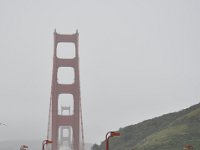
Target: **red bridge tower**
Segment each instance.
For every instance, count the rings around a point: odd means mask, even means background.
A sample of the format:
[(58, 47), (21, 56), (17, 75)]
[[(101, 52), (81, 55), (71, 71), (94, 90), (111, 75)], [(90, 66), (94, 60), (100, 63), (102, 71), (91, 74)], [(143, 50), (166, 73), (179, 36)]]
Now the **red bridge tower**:
[[(54, 142), (47, 148), (50, 150), (57, 150), (61, 149), (63, 142), (67, 141), (63, 149), (76, 150), (83, 150), (83, 134), (81, 105), (80, 94), (79, 68), (78, 42), (79, 36), (78, 32), (70, 35), (58, 34), (55, 30), (54, 35), (54, 47), (53, 66), (53, 70), (52, 81), (50, 106), (49, 119), (48, 136), (48, 140), (52, 140)], [(72, 43), (75, 48), (75, 56), (72, 58), (59, 58), (57, 50), (59, 43)], [(70, 75), (73, 75), (73, 81), (69, 83), (63, 83), (59, 82), (59, 75), (61, 71), (65, 71), (66, 79), (71, 78)], [(67, 99), (72, 99), (73, 103), (70, 108), (73, 112), (67, 114), (63, 112), (63, 108), (69, 107)], [(64, 104), (59, 104), (60, 99), (64, 99)], [(68, 73), (71, 72), (68, 77)], [(68, 50), (66, 48), (66, 53)]]

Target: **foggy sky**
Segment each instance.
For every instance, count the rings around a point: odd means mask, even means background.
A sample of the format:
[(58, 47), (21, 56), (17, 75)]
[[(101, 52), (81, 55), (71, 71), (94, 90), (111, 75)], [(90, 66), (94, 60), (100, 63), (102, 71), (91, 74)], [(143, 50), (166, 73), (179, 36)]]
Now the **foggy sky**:
[(58, 33), (67, 34), (74, 33), (78, 28), (79, 34), (80, 72), (81, 92), (85, 138), (86, 142), (98, 143), (103, 140), (107, 131), (113, 130), (167, 113), (177, 111), (183, 109), (199, 102), (200, 96), (200, 71), (199, 67), (200, 61), (200, 1), (196, 0), (106, 0), (93, 1), (89, 0), (82, 1), (78, 0), (73, 1), (71, 0), (20, 0), (16, 1), (8, 0), (0, 0), (0, 67), (1, 71), (0, 80), (0, 121), (8, 125), (0, 127), (0, 140), (25, 139), (45, 139), (47, 132), (48, 117), (52, 71), (53, 45), (53, 33), (56, 28)]

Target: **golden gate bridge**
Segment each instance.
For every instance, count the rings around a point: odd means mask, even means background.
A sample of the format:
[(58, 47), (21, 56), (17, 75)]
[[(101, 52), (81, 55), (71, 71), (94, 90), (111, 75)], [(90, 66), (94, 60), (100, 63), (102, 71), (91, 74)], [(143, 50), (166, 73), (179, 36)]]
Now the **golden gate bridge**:
[[(84, 141), (83, 126), (82, 115), (81, 102), (80, 89), (79, 66), (79, 35), (77, 30), (75, 34), (58, 34), (55, 29), (54, 36), (54, 43), (53, 66), (52, 77), (51, 94), (49, 110), (49, 116), (47, 136), (46, 149), (49, 150), (84, 150)], [(63, 43), (69, 43), (73, 44), (74, 48), (74, 56), (72, 57), (60, 58), (58, 55), (58, 46)], [(66, 79), (71, 77), (69, 76), (73, 76), (71, 81), (66, 80), (60, 81), (59, 77), (62, 72), (64, 73)], [(66, 48), (66, 53), (68, 50)], [(71, 104), (69, 107), (69, 102)]]

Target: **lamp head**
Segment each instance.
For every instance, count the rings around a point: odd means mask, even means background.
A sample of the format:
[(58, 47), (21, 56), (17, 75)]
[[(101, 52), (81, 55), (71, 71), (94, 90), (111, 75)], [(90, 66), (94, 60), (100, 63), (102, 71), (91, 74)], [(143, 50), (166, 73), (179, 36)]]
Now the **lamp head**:
[(46, 141), (47, 145), (49, 143), (53, 143), (53, 141), (47, 140)]
[(120, 133), (118, 132), (110, 132), (110, 136), (112, 137), (116, 136), (120, 136)]

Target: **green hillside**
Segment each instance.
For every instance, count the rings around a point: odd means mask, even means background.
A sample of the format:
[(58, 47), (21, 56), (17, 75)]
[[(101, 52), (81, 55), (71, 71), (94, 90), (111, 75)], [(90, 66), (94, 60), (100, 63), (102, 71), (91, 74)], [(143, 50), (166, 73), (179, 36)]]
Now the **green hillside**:
[[(167, 150), (182, 150), (185, 144), (189, 144), (193, 145), (194, 149), (200, 149), (200, 103), (189, 108), (182, 110), (178, 112), (167, 114), (159, 117), (144, 121), (135, 125), (128, 126), (124, 128), (120, 128), (119, 132), (121, 133), (121, 137), (111, 138), (110, 141), (110, 150)], [(105, 150), (105, 145), (103, 141), (100, 145), (94, 145), (92, 150)]]

